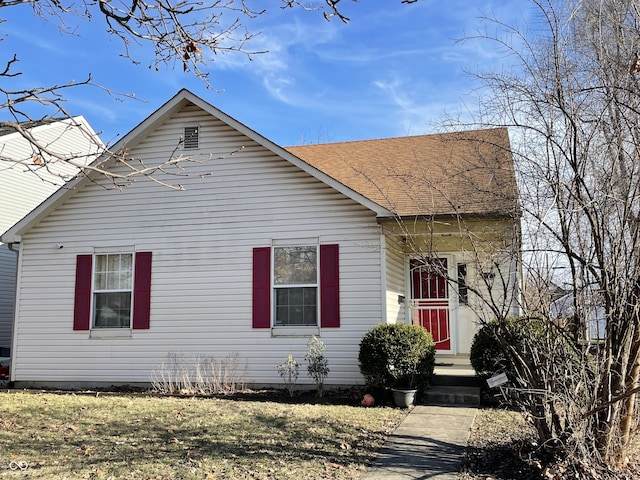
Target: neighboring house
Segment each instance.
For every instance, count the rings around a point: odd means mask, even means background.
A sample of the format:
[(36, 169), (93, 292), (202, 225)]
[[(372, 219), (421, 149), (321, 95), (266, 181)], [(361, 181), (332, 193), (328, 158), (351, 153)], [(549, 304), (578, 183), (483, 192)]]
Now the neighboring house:
[[(517, 293), (517, 261), (502, 254), (518, 247), (519, 224), (514, 173), (506, 129), (298, 147), (283, 149), (184, 89), (124, 137), (113, 149), (125, 151), (128, 159), (150, 166), (164, 163), (173, 156), (191, 161), (156, 172), (156, 180), (183, 185), (184, 189), (170, 189), (142, 178), (120, 191), (101, 187), (106, 178), (77, 179), (56, 193), (2, 236), (2, 241), (19, 245), (20, 258), (11, 379), (18, 385), (99, 385), (147, 383), (153, 371), (171, 352), (189, 358), (202, 354), (219, 358), (235, 354), (246, 366), (246, 381), (257, 386), (282, 382), (275, 367), (291, 354), (302, 363), (309, 337), (316, 334), (325, 344), (330, 373), (326, 384), (351, 385), (363, 383), (357, 360), (359, 344), (365, 332), (380, 322), (420, 322), (434, 331), (440, 353), (467, 354), (475, 327), (474, 305), (480, 306), (472, 292), (487, 289), (495, 278), (508, 279), (509, 289)], [(425, 261), (412, 246), (437, 248), (437, 259)], [(428, 264), (446, 267), (447, 279), (437, 274)], [(299, 384), (310, 383), (303, 364)]]
[(576, 317), (576, 311), (574, 303), (574, 295), (570, 292), (552, 301), (550, 305), (550, 317), (563, 327), (568, 331), (573, 333), (578, 340), (590, 343), (602, 342), (606, 337), (606, 313), (602, 296), (594, 292), (587, 291), (583, 293), (583, 297), (580, 299), (582, 315)]
[[(67, 163), (61, 162), (47, 165), (47, 161), (55, 157), (70, 159), (79, 163), (86, 163), (88, 153), (97, 151), (102, 144), (93, 130), (82, 116), (69, 119), (21, 124), (20, 128), (24, 129), (24, 135), (11, 127), (0, 128), (0, 233), (4, 232), (37, 206), (74, 176), (77, 170)], [(17, 256), (17, 252), (10, 251), (9, 246), (5, 244), (0, 244), (0, 357), (7, 356), (11, 342), (11, 329), (13, 317)], [(39, 148), (25, 138), (25, 134), (38, 144)]]

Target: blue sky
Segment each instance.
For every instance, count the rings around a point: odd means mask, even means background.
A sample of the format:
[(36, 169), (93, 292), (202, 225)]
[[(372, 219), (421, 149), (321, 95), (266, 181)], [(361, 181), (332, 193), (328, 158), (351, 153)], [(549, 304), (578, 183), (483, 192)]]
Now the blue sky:
[(261, 33), (248, 47), (269, 52), (249, 59), (241, 54), (217, 56), (206, 66), (213, 89), (207, 89), (203, 82), (182, 71), (181, 64), (156, 70), (148, 68), (152, 55), (149, 45), (137, 52), (138, 66), (120, 56), (124, 50), (120, 41), (105, 34), (105, 21), (96, 14), (91, 22), (71, 16), (62, 17), (74, 35), (60, 33), (58, 20), (46, 22), (34, 14), (31, 5), (0, 8), (4, 40), (0, 44), (4, 62), (15, 52), (18, 56), (21, 76), (10, 81), (13, 88), (62, 84), (92, 75), (94, 82), (119, 92), (135, 94), (137, 99), (116, 100), (100, 90), (84, 87), (66, 91), (67, 109), (74, 115), (83, 115), (106, 142), (111, 143), (129, 131), (182, 88), (187, 88), (241, 122), (282, 146), (430, 133), (445, 112), (454, 113), (473, 103), (472, 89), (477, 86), (463, 71), (501, 65), (503, 55), (488, 43), (469, 41), (462, 44), (455, 41), (484, 27), (480, 16), (491, 12), (508, 23), (518, 20), (527, 4), (521, 0), (452, 0), (446, 1), (424, 0), (406, 5), (397, 0), (361, 0), (357, 3), (345, 1), (343, 9), (352, 21), (346, 25), (335, 18), (329, 23), (319, 14), (296, 9), (281, 10), (279, 0), (264, 0), (261, 4), (270, 12), (247, 24), (252, 31)]

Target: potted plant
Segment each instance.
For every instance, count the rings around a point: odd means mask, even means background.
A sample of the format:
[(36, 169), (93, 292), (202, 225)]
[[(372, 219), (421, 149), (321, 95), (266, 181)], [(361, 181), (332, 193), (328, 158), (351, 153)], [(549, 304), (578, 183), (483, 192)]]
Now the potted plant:
[(431, 335), (421, 326), (405, 324), (379, 324), (364, 335), (360, 345), (359, 360), (361, 372), (365, 378), (369, 387), (391, 390), (396, 399), (396, 405), (406, 408), (414, 403), (417, 390), (427, 387), (433, 372), (435, 361), (435, 346)]
[(394, 404), (398, 407), (403, 408), (407, 408), (414, 405), (415, 401), (415, 397), (418, 389), (413, 389), (409, 388), (405, 389), (399, 388), (392, 388), (391, 390), (393, 394)]
[(415, 380), (419, 365), (423, 356), (423, 350), (418, 342), (407, 342), (403, 351), (401, 357), (393, 359), (387, 366), (388, 371), (394, 379), (391, 389), (393, 396), (395, 405), (399, 407), (406, 408), (414, 404), (417, 391)]

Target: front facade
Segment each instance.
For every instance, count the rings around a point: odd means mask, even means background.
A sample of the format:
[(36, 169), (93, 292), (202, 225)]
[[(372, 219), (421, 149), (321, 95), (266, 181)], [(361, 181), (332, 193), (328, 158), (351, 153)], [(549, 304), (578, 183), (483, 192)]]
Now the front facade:
[[(323, 340), (331, 371), (326, 384), (351, 385), (362, 383), (357, 360), (359, 342), (366, 331), (381, 322), (415, 322), (437, 331), (440, 351), (454, 354), (468, 351), (474, 324), (468, 299), (451, 280), (472, 272), (461, 267), (468, 252), (457, 247), (449, 235), (449, 251), (437, 256), (451, 275), (436, 281), (410, 239), (429, 237), (425, 232), (409, 232), (389, 206), (370, 198), (334, 172), (328, 173), (301, 152), (280, 148), (190, 93), (183, 90), (119, 142), (131, 160), (143, 160), (146, 165), (165, 163), (173, 154), (189, 161), (178, 166), (166, 166), (154, 182), (142, 177), (123, 190), (106, 189), (101, 178), (75, 180), (68, 189), (58, 192), (2, 236), (3, 241), (20, 247), (11, 379), (17, 385), (100, 385), (148, 383), (154, 371), (171, 353), (188, 359), (201, 354), (221, 358), (234, 355), (244, 367), (244, 381), (257, 386), (281, 383), (276, 367), (292, 354), (301, 364), (312, 334)], [(311, 383), (302, 367), (299, 384)], [(177, 190), (157, 185), (158, 181), (183, 187)], [(480, 224), (513, 223), (500, 220), (479, 220)]]

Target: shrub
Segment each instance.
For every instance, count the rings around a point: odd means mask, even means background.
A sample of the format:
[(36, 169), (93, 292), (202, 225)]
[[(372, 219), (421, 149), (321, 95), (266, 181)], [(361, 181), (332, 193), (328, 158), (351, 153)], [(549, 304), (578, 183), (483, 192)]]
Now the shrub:
[(397, 323), (399, 324), (380, 324), (373, 328), (365, 334), (360, 344), (359, 357), (360, 370), (366, 381), (368, 386), (375, 388), (415, 388), (422, 389), (427, 387), (433, 374), (435, 362), (435, 346), (431, 334), (420, 326)]
[(487, 378), (497, 373), (512, 371), (512, 366), (505, 356), (498, 340), (498, 323), (495, 321), (491, 321), (480, 328), (473, 338), (470, 351), (470, 362), (477, 375), (482, 377)]
[[(581, 361), (576, 356), (575, 346), (563, 333), (559, 327), (552, 322), (539, 318), (524, 316), (508, 317), (502, 322), (494, 320), (484, 324), (476, 334), (473, 339), (470, 351), (470, 363), (479, 376), (486, 378), (498, 373), (505, 372), (511, 381), (518, 378), (517, 369), (510, 357), (514, 356), (533, 365), (539, 364), (546, 359), (552, 364), (562, 365), (566, 362)], [(506, 354), (505, 348), (510, 349), (511, 355)]]
[(298, 362), (294, 359), (293, 355), (289, 354), (285, 362), (276, 366), (277, 371), (283, 379), (286, 389), (290, 397), (292, 397), (294, 393), (295, 384), (299, 375), (299, 366)]
[(328, 359), (323, 354), (325, 347), (324, 343), (314, 335), (308, 340), (308, 351), (305, 355), (305, 359), (308, 364), (307, 369), (310, 377), (315, 381), (317, 388), (318, 396), (323, 397), (323, 389), (324, 381), (330, 371), (328, 365)]
[(229, 354), (222, 359), (218, 359), (210, 355), (198, 354), (191, 359), (191, 363), (185, 361), (183, 354), (170, 352), (167, 356), (151, 373), (151, 381), (153, 389), (161, 393), (171, 394), (175, 393), (194, 394), (233, 394), (245, 388), (246, 362), (241, 362), (237, 352)]

